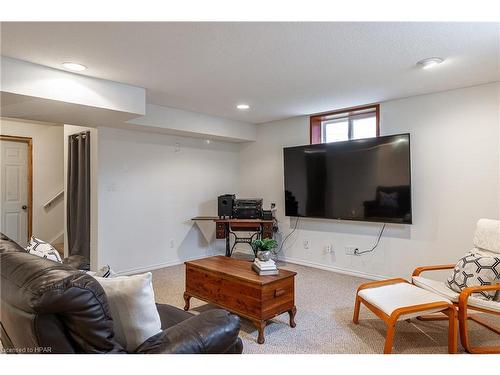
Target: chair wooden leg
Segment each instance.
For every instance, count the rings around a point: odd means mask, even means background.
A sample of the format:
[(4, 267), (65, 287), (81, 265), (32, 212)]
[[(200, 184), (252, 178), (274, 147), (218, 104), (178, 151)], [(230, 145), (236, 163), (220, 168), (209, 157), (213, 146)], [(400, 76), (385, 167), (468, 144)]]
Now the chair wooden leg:
[(468, 336), (468, 322), (467, 311), (462, 310), (464, 309), (459, 309), (459, 315), (458, 313), (459, 322), (460, 340), (462, 345), (466, 351), (470, 353), (470, 348)]
[(384, 348), (384, 354), (390, 354), (392, 353), (393, 341), (394, 338), (396, 321), (390, 321), (387, 325), (387, 330)]
[(356, 296), (354, 311), (353, 316), (353, 322), (354, 324), (358, 324), (359, 322), (359, 317), (360, 307), (361, 301), (359, 296)]
[[(460, 341), (466, 352), (473, 354), (500, 354), (500, 346), (490, 347), (473, 347), (470, 343), (468, 335), (468, 320), (470, 319), (476, 322), (477, 318), (468, 316), (466, 309), (459, 309), (459, 315), (458, 313), (459, 321)], [(485, 326), (489, 329), (491, 327)], [(493, 331), (497, 331), (493, 329)]]

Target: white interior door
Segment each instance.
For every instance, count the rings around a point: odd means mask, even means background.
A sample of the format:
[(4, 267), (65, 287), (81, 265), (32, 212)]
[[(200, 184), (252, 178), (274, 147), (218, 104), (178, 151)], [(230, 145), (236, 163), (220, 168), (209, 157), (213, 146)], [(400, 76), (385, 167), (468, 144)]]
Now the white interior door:
[(1, 232), (3, 233), (24, 247), (27, 245), (28, 237), (28, 206), (29, 202), (28, 195), (28, 143), (22, 142), (0, 140), (1, 170), (0, 190), (1, 202), (1, 216), (0, 221)]

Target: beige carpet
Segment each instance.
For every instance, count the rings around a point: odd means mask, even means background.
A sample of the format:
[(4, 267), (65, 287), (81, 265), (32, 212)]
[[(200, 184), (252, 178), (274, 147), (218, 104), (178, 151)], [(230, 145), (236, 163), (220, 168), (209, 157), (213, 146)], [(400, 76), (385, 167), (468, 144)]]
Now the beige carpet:
[[(272, 320), (265, 329), (266, 342), (262, 345), (256, 344), (257, 331), (249, 321), (242, 320), (241, 338), (244, 344), (244, 353), (280, 353), (284, 354), (301, 353), (382, 353), (385, 335), (385, 324), (362, 306), (361, 310), (360, 325), (354, 325), (351, 320), (356, 286), (368, 280), (292, 264), (281, 264), (280, 266), (297, 272), (296, 284), (297, 328), (291, 328), (288, 324), (288, 314), (281, 315)], [(411, 323), (404, 321), (397, 323), (393, 353), (434, 353), (443, 354), (447, 353), (447, 322), (421, 322), (413, 319)], [(184, 266), (180, 265), (153, 271), (153, 282), (157, 302), (183, 307), (184, 275)], [(471, 322), (470, 327), (470, 335), (473, 343), (484, 345), (500, 345), (500, 336)], [(190, 311), (196, 314), (214, 307), (192, 297)], [(459, 352), (463, 350), (459, 345)]]

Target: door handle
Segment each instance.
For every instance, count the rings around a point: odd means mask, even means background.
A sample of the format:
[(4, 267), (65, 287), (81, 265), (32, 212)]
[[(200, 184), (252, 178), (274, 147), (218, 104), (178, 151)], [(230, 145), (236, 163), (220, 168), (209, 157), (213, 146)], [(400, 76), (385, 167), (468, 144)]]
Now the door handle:
[(24, 210), (25, 210), (29, 207), (27, 205), (23, 205), (22, 208)]

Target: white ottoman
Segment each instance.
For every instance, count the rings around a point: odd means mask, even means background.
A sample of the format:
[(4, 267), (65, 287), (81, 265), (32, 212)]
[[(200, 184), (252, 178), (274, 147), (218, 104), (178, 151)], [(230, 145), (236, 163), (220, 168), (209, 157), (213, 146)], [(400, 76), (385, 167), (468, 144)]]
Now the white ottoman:
[(398, 278), (364, 284), (359, 287), (357, 292), (353, 320), (354, 323), (358, 325), (360, 305), (362, 303), (387, 324), (387, 332), (384, 349), (384, 353), (391, 353), (396, 322), (401, 319), (408, 319), (420, 316), (420, 315), (441, 312), (447, 315), (449, 322), (448, 349), (449, 353), (456, 353), (457, 347), (456, 310), (451, 301), (434, 293), (425, 290), (411, 284), (406, 280)]

